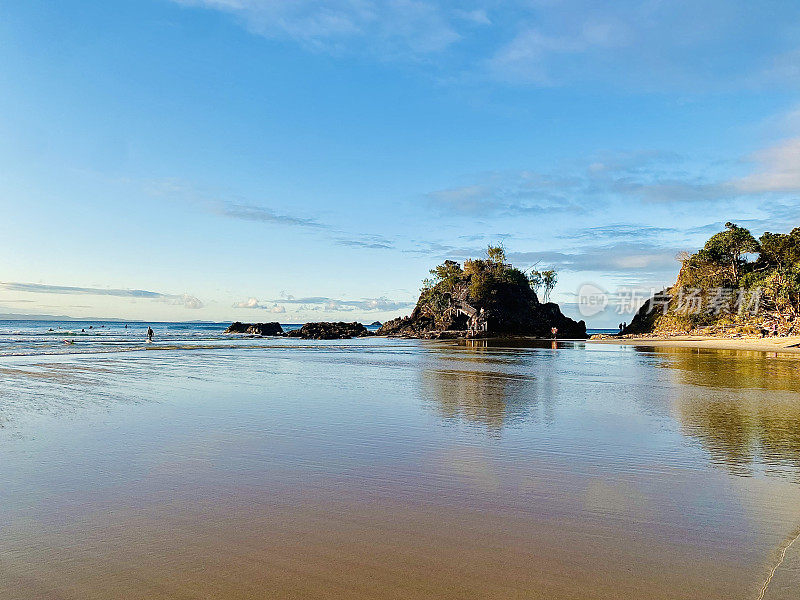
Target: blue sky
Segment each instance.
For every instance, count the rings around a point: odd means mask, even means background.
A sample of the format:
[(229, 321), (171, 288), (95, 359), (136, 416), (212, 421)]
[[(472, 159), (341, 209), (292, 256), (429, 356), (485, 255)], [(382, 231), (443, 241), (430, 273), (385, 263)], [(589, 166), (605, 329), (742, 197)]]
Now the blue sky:
[[(100, 2), (9, 0), (0, 7), (0, 231), (4, 251), (0, 266), (0, 313), (59, 314), (155, 320), (381, 320), (409, 312), (428, 269), (444, 259), (476, 256), (489, 242), (503, 242), (514, 264), (557, 268), (561, 279), (554, 296), (573, 315), (576, 290), (586, 281), (612, 292), (623, 286), (656, 287), (675, 279), (677, 252), (694, 249), (730, 219), (758, 233), (800, 226), (800, 6), (797, 2), (659, 1), (602, 3), (579, 1), (436, 2), (351, 0), (151, 0)], [(589, 324), (617, 323), (621, 317), (607, 313)]]

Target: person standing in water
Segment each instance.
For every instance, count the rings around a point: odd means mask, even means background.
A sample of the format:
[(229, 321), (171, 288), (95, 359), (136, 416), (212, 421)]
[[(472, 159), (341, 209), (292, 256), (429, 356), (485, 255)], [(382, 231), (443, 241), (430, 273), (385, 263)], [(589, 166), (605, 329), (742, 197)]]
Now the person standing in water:
[(147, 338), (149, 342), (152, 342), (154, 332), (150, 326), (148, 326), (147, 334)]

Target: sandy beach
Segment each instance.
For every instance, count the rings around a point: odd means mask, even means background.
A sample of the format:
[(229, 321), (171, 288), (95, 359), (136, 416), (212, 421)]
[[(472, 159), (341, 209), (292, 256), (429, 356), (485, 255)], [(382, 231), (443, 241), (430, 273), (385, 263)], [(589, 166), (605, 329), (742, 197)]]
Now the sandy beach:
[(726, 338), (710, 336), (688, 336), (634, 336), (618, 338), (614, 337), (588, 340), (588, 343), (662, 347), (674, 347), (731, 350), (790, 353), (800, 353), (800, 336), (762, 338), (754, 336), (734, 338)]

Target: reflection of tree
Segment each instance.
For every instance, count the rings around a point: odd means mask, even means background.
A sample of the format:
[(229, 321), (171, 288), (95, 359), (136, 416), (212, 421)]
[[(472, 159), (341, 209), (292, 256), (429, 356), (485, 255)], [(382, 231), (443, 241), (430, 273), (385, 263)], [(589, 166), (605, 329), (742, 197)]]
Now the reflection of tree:
[(670, 357), (664, 364), (678, 374), (683, 385), (675, 404), (684, 432), (699, 441), (717, 463), (725, 465), (734, 474), (751, 475), (757, 465), (763, 465), (766, 472), (785, 474), (789, 470), (800, 482), (800, 401), (798, 375), (800, 371), (800, 361), (792, 358), (778, 358), (756, 353), (718, 352), (702, 352), (673, 348), (660, 348), (652, 351)]
[(531, 377), (498, 371), (429, 369), (423, 372), (423, 389), (425, 396), (433, 401), (438, 412), (446, 419), (460, 419), (483, 425), (497, 433), (505, 425), (527, 419), (530, 403), (536, 400), (535, 380)]
[(715, 388), (730, 388), (741, 389), (750, 388), (764, 390), (781, 390), (800, 392), (800, 355), (783, 355), (779, 357), (773, 353), (746, 351), (706, 349), (694, 349), (671, 347), (641, 347), (636, 350), (654, 354), (663, 359), (658, 365), (671, 369), (680, 374), (680, 383)]

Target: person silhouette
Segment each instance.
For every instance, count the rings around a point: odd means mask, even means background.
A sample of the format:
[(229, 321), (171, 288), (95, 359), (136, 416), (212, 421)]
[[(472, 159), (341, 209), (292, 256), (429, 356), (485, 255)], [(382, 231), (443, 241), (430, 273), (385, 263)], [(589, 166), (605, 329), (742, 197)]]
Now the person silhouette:
[(151, 327), (149, 325), (148, 327), (147, 334), (147, 338), (149, 342), (152, 342), (154, 333)]

